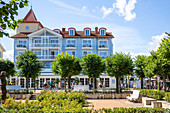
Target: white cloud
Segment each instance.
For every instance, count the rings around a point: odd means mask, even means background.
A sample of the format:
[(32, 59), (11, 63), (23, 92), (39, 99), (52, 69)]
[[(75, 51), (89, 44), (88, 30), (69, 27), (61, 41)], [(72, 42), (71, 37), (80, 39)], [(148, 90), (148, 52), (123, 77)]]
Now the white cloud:
[(87, 6), (83, 6), (82, 9), (83, 11), (87, 10)]
[(104, 18), (108, 15), (113, 12), (115, 7), (114, 6), (113, 4), (113, 8), (107, 8), (103, 6), (101, 9), (101, 10), (103, 13), (103, 18)]
[(103, 13), (103, 17), (105, 17), (109, 14), (115, 11), (119, 16), (123, 16), (126, 21), (130, 21), (134, 19), (135, 17), (136, 19), (136, 14), (137, 13), (133, 12), (135, 8), (135, 4), (137, 3), (137, 0), (117, 0), (115, 1), (117, 2), (113, 3), (113, 7), (111, 8), (107, 8), (103, 6), (101, 9)]
[(6, 50), (8, 51), (4, 52), (4, 57), (3, 55), (4, 59), (8, 59), (12, 61), (13, 63), (14, 59), (13, 57), (14, 53), (14, 49), (10, 49), (12, 50)]
[(153, 41), (149, 42), (149, 50), (151, 51), (152, 50), (156, 51), (158, 48), (160, 44), (162, 39), (166, 36), (167, 36), (164, 32), (163, 34), (154, 36), (152, 36), (152, 40)]
[(97, 11), (94, 9), (92, 9), (93, 13), (95, 13)]
[(74, 7), (65, 3), (61, 0), (48, 0), (53, 3), (54, 3), (54, 4), (64, 8), (67, 9), (68, 9), (70, 10), (66, 12), (69, 13), (71, 13), (77, 15), (87, 17), (98, 19), (99, 18), (95, 16), (90, 14), (88, 11), (84, 12), (85, 7), (87, 10), (87, 7), (85, 6), (83, 6), (81, 10), (81, 8)]

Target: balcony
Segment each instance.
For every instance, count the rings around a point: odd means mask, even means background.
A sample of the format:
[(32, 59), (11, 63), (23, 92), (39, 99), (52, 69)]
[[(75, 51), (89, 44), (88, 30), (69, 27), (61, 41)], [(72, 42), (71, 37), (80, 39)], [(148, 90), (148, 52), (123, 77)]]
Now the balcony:
[(56, 48), (60, 47), (60, 44), (58, 43), (33, 43), (32, 42), (31, 47), (39, 48), (37, 47), (49, 47)]
[(40, 60), (55, 60), (56, 56), (54, 55), (37, 55), (37, 59)]
[(16, 49), (27, 49), (26, 45), (24, 44), (18, 44), (16, 47)]

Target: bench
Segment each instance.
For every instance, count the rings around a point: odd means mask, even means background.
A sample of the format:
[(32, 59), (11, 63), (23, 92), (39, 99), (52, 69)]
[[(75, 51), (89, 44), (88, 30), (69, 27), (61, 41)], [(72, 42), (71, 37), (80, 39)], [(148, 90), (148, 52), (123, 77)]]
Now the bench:
[(126, 97), (128, 100), (133, 101), (138, 101), (140, 95), (140, 91), (138, 90), (133, 90), (133, 94), (131, 94), (131, 95)]
[(89, 85), (74, 85), (74, 90), (72, 91), (88, 91), (89, 89)]

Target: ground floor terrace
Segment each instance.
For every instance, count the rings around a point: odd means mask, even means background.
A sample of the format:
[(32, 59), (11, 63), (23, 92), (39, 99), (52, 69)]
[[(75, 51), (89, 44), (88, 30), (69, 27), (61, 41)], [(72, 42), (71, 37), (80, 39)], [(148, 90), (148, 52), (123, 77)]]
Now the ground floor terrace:
[[(44, 89), (44, 87), (43, 87), (46, 82), (49, 83), (50, 81), (55, 82), (55, 80), (57, 77), (60, 81), (58, 85), (58, 87), (56, 83), (55, 86), (62, 89), (63, 87), (64, 89), (64, 79), (62, 78), (58, 75), (43, 74), (36, 79), (37, 80), (31, 79), (29, 79), (28, 84), (30, 89), (33, 89), (35, 85), (36, 89), (38, 85), (38, 89)], [(102, 84), (102, 88), (115, 88), (116, 86), (116, 81), (115, 77), (110, 77), (107, 75), (101, 75), (100, 78), (97, 78), (97, 87), (99, 87), (99, 83)], [(26, 88), (26, 78), (22, 77), (18, 77), (17, 76), (7, 79), (7, 85), (11, 85), (12, 82), (12, 85), (20, 85), (22, 89), (23, 88)], [(71, 79), (71, 84), (75, 85), (75, 78), (77, 77), (79, 80), (79, 85), (89, 85), (89, 83), (93, 84), (93, 79), (89, 79), (87, 75), (76, 75), (78, 76), (73, 76)], [(67, 86), (67, 83), (66, 84)]]

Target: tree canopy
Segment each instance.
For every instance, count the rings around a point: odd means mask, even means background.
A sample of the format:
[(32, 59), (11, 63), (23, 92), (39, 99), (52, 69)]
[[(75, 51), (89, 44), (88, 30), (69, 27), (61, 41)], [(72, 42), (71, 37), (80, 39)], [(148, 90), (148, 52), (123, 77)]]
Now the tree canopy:
[(0, 73), (2, 71), (6, 71), (6, 77), (9, 78), (13, 76), (15, 76), (15, 72), (14, 63), (9, 60), (0, 60)]
[(120, 93), (120, 78), (127, 75), (132, 75), (133, 73), (133, 68), (134, 68), (132, 59), (129, 53), (128, 54), (122, 53), (117, 53), (111, 56), (108, 56), (106, 59), (106, 72), (107, 72), (109, 76), (114, 77), (112, 76), (116, 77), (116, 88), (118, 93)]
[[(15, 30), (18, 25), (17, 22), (20, 22), (21, 24), (22, 20), (15, 20), (15, 16), (19, 15), (18, 14), (18, 9), (21, 8), (25, 8), (23, 7), (28, 6), (28, 0), (11, 0), (7, 2), (8, 1), (0, 0), (0, 7), (1, 5), (0, 12), (0, 28), (2, 28), (4, 30), (8, 28)], [(9, 36), (9, 34), (3, 31), (0, 31), (0, 37), (3, 37), (3, 35), (8, 36)]]
[(36, 78), (40, 75), (40, 71), (41, 71), (43, 67), (43, 63), (37, 60), (37, 57), (35, 52), (29, 50), (25, 51), (24, 53), (22, 53), (16, 57), (16, 65), (17, 63), (16, 67), (20, 70), (18, 73), (18, 75), (22, 77), (26, 77), (26, 85), (27, 83), (26, 87), (28, 88), (28, 79), (31, 78), (35, 79)]
[(144, 79), (145, 75), (144, 71), (145, 73), (144, 69), (147, 64), (146, 59), (147, 61), (147, 56), (143, 55), (139, 55), (135, 57), (135, 62), (134, 60), (135, 68), (135, 73), (140, 79), (141, 77), (141, 89), (143, 89), (143, 77)]
[[(63, 78), (64, 78), (64, 82), (65, 82), (64, 86), (66, 89), (66, 78), (69, 78), (70, 80), (71, 76), (78, 75), (81, 71), (81, 67), (79, 63), (79, 58), (74, 57), (73, 55), (68, 55), (70, 54), (66, 52), (65, 54), (62, 53), (57, 55), (56, 58), (56, 59), (52, 64), (52, 65), (51, 69), (53, 73), (58, 74)], [(69, 85), (70, 87), (70, 82)]]
[(88, 75), (89, 78), (93, 78), (93, 86), (95, 90), (96, 88), (96, 78), (100, 78), (98, 77), (100, 76), (103, 71), (104, 73), (105, 67), (104, 59), (103, 61), (100, 56), (94, 53), (90, 53), (92, 54), (88, 54), (84, 56), (83, 55), (82, 62), (82, 66), (83, 72), (87, 75)]

